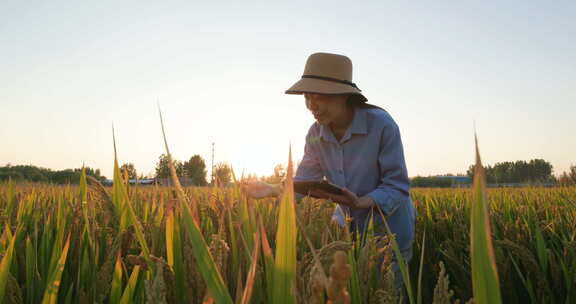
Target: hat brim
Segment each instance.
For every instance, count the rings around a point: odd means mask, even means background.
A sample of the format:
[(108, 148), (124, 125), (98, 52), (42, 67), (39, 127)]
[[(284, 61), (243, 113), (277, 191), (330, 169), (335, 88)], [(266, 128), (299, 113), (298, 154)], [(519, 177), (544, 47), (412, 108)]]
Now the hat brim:
[(302, 94), (307, 93), (318, 94), (337, 95), (341, 95), (348, 94), (357, 95), (355, 99), (361, 102), (366, 102), (367, 98), (362, 94), (360, 90), (352, 86), (345, 84), (321, 79), (307, 78), (302, 78), (291, 87), (284, 92), (287, 94)]

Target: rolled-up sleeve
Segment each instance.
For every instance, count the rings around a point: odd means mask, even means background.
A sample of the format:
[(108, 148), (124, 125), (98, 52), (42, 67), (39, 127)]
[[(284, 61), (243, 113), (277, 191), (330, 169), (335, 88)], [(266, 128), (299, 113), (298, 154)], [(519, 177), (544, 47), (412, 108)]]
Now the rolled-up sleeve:
[(387, 216), (393, 214), (401, 204), (407, 203), (409, 199), (409, 182), (400, 134), (398, 126), (393, 122), (382, 130), (378, 159), (378, 163), (380, 172), (380, 183), (377, 188), (365, 195), (375, 200), (374, 201)]

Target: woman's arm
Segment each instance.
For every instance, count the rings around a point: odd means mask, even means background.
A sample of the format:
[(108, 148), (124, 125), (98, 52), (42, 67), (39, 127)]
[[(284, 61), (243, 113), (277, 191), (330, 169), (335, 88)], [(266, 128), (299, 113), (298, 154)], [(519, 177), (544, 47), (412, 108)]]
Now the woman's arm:
[(409, 199), (409, 183), (401, 138), (398, 126), (394, 122), (384, 128), (382, 132), (378, 160), (380, 175), (380, 184), (376, 189), (365, 195), (373, 200), (375, 204), (379, 206), (385, 215), (390, 215), (395, 212), (398, 207)]

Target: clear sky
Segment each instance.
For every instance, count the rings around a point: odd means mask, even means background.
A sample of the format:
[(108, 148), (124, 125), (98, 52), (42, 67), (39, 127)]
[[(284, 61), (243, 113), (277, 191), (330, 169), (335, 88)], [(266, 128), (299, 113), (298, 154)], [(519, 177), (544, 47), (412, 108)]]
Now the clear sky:
[(56, 169), (79, 167), (84, 163), (111, 176), (113, 157), (111, 125), (116, 125), (119, 162), (133, 162), (140, 173), (152, 173), (163, 146), (156, 102), (161, 101), (170, 148), (176, 159), (185, 160), (197, 153), (203, 156), (210, 167), (211, 142), (216, 142), (215, 162), (231, 162), (236, 172), (271, 174), (275, 164), (286, 162), (290, 142), (296, 159), (302, 157), (305, 134), (313, 121), (301, 96), (285, 95), (284, 91), (301, 76), (307, 55), (318, 51), (345, 54), (354, 62), (354, 80), (372, 103), (387, 109), (401, 128), (409, 176), (464, 172), (473, 161), (473, 126), (475, 121), (484, 163), (542, 158), (551, 162), (557, 175), (576, 162), (576, 1), (373, 1), (225, 1), (38, 1), (0, 0), (0, 164), (31, 164)]

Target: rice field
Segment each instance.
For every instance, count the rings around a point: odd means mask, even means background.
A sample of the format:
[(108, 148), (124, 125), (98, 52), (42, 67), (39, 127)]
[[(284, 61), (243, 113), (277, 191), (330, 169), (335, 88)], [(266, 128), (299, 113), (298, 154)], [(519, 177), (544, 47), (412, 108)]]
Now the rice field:
[[(413, 189), (411, 195), (418, 212), (413, 261), (407, 266), (391, 233), (384, 237), (374, 237), (375, 226), (369, 224), (364, 235), (354, 235), (331, 221), (333, 203), (307, 198), (295, 203), (292, 178), (293, 168), (290, 153), (284, 190), (280, 199), (249, 200), (240, 189), (241, 181), (236, 181), (231, 188), (183, 188), (179, 183), (165, 136), (163, 136), (174, 187), (147, 186), (129, 186), (127, 175), (122, 176), (115, 155), (113, 187), (107, 188), (82, 172), (78, 186), (57, 186), (42, 184), (0, 183), (0, 303), (313, 303), (317, 304), (356, 303), (491, 303), (576, 303), (576, 187), (556, 188), (486, 189), (484, 173), (477, 147), (474, 186), (470, 189)], [(395, 290), (392, 266), (396, 256), (406, 291)]]
[[(203, 188), (131, 187), (115, 182), (113, 188), (105, 188), (84, 175), (79, 186), (59, 186), (5, 183), (0, 185), (1, 234), (0, 301), (7, 303), (397, 303), (400, 295), (394, 290), (390, 263), (394, 250), (393, 239), (368, 237), (362, 242), (352, 242), (350, 233), (330, 222), (333, 204), (308, 198), (294, 205), (291, 191), (286, 191), (282, 199), (249, 200), (236, 188)], [(500, 293), (495, 301), (506, 303), (576, 303), (576, 188), (554, 188), (488, 189), (485, 201), (489, 215), (491, 244), (495, 265), (478, 263), (472, 256), (483, 249), (476, 244), (471, 247), (471, 226), (475, 201), (474, 189), (412, 189), (412, 196), (418, 211), (414, 256), (409, 268), (409, 291), (405, 300), (410, 303), (453, 303), (457, 298), (463, 303), (474, 297), (476, 303), (495, 303), (491, 300), (480, 300), (482, 287), (493, 297), (490, 285), (495, 283)], [(489, 272), (496, 269), (495, 282), (477, 277)], [(384, 255), (384, 263), (378, 268), (378, 257)], [(122, 180), (116, 167), (116, 181)], [(341, 263), (334, 262), (334, 255), (339, 256)]]

